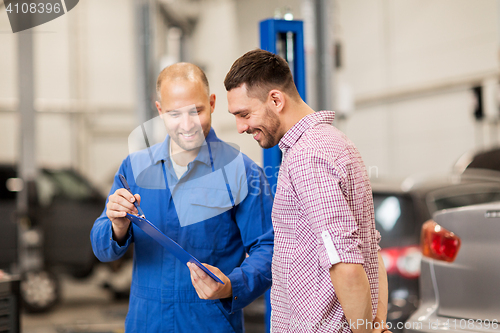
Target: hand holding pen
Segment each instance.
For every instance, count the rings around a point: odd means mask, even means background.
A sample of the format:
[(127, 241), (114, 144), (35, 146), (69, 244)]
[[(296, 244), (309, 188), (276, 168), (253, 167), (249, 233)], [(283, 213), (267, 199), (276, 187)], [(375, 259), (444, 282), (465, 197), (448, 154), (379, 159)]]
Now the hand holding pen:
[(130, 220), (126, 217), (126, 213), (145, 216), (139, 205), (141, 200), (140, 194), (133, 195), (128, 184), (123, 176), (119, 175), (120, 182), (122, 183), (123, 187), (116, 190), (113, 194), (109, 196), (107, 205), (106, 206), (106, 214), (112, 223), (113, 236), (116, 241), (120, 242), (125, 239), (130, 225)]
[[(125, 189), (128, 190), (133, 196), (133, 194), (125, 178), (122, 174), (119, 174), (119, 177), (122, 184)], [(137, 202), (137, 200), (134, 200), (133, 203), (138, 212), (140, 217), (145, 218), (145, 216), (142, 210)], [(140, 201), (140, 196), (139, 199)]]

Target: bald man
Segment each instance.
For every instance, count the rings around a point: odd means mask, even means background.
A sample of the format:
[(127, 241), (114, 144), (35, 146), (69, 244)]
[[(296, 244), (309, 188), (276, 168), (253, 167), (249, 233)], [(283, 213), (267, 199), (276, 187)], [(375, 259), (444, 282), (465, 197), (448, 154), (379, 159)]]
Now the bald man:
[[(158, 75), (157, 86), (158, 99), (156, 106), (169, 134), (164, 141), (145, 150), (130, 154), (122, 163), (116, 175), (104, 211), (95, 222), (91, 235), (93, 250), (99, 261), (111, 261), (120, 258), (134, 242), (134, 264), (129, 307), (125, 323), (125, 332), (243, 332), (243, 308), (267, 290), (271, 284), (271, 263), (274, 237), (271, 220), (272, 196), (262, 169), (238, 150), (218, 139), (211, 125), (211, 116), (215, 108), (216, 95), (210, 93), (208, 82), (204, 72), (194, 64), (180, 63), (166, 68)], [(215, 281), (195, 265), (183, 264), (126, 218), (126, 213), (138, 214), (133, 201), (138, 202), (148, 220), (208, 267), (224, 284)], [(134, 195), (122, 188), (118, 174), (124, 174)]]

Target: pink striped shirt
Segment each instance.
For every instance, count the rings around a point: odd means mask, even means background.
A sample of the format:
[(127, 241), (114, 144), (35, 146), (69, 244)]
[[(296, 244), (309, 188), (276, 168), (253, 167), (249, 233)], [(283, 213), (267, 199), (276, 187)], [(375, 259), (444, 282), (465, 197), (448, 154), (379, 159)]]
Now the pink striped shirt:
[(331, 125), (335, 112), (323, 111), (308, 115), (291, 128), (280, 140), (279, 146), (283, 153), (283, 161), (280, 169), (272, 216), (275, 238), (272, 272), (273, 281), (271, 295), (272, 312), (271, 319), (272, 332), (352, 332), (334, 291), (329, 272), (330, 267), (338, 262), (362, 264), (370, 283), (373, 317), (376, 313), (378, 298), (378, 255), (380, 235), (375, 228), (373, 202), (370, 184), (362, 158), (352, 142), (341, 132)]

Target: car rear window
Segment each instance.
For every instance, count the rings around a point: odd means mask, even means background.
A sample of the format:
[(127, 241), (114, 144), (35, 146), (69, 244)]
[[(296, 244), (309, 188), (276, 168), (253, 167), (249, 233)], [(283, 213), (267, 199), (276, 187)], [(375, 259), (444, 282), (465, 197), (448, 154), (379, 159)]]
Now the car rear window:
[(382, 237), (380, 244), (381, 248), (408, 245), (412, 243), (419, 243), (418, 235), (415, 231), (416, 225), (416, 221), (413, 201), (410, 197), (398, 194), (384, 193), (374, 193), (373, 197), (374, 201), (374, 206), (376, 227)]
[(445, 197), (439, 198), (434, 200), (436, 210), (446, 209), (460, 207), (471, 205), (500, 201), (500, 189), (495, 191), (476, 192)]
[(50, 171), (45, 171), (43, 176), (52, 183), (52, 185), (54, 188), (46, 192), (50, 194), (48, 195), (59, 197), (71, 199), (80, 201), (89, 199), (93, 197), (94, 193), (91, 187), (84, 181), (72, 172), (68, 170), (52, 170)]
[(8, 184), (9, 180), (15, 178), (16, 176), (16, 172), (13, 168), (7, 167), (0, 167), (0, 200), (3, 201), (11, 201), (16, 199), (16, 192), (15, 192), (10, 189), (9, 188)]

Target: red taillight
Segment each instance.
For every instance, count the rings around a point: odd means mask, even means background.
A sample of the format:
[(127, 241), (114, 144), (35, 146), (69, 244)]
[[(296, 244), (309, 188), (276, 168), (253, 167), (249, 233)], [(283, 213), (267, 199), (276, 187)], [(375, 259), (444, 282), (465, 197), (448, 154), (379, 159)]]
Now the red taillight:
[(448, 262), (454, 262), (460, 248), (461, 242), (460, 238), (453, 233), (445, 229), (431, 219), (422, 226), (421, 240), (422, 250), (422, 254), (427, 257)]
[(409, 247), (397, 248), (386, 248), (381, 250), (381, 254), (388, 274), (398, 274), (406, 278), (418, 278), (420, 274), (420, 270), (421, 252), (419, 247), (415, 246), (407, 246)]
[(394, 248), (385, 248), (381, 250), (381, 254), (384, 264), (385, 267), (388, 274), (393, 274), (398, 273), (397, 270), (397, 261), (399, 250), (400, 249)]

